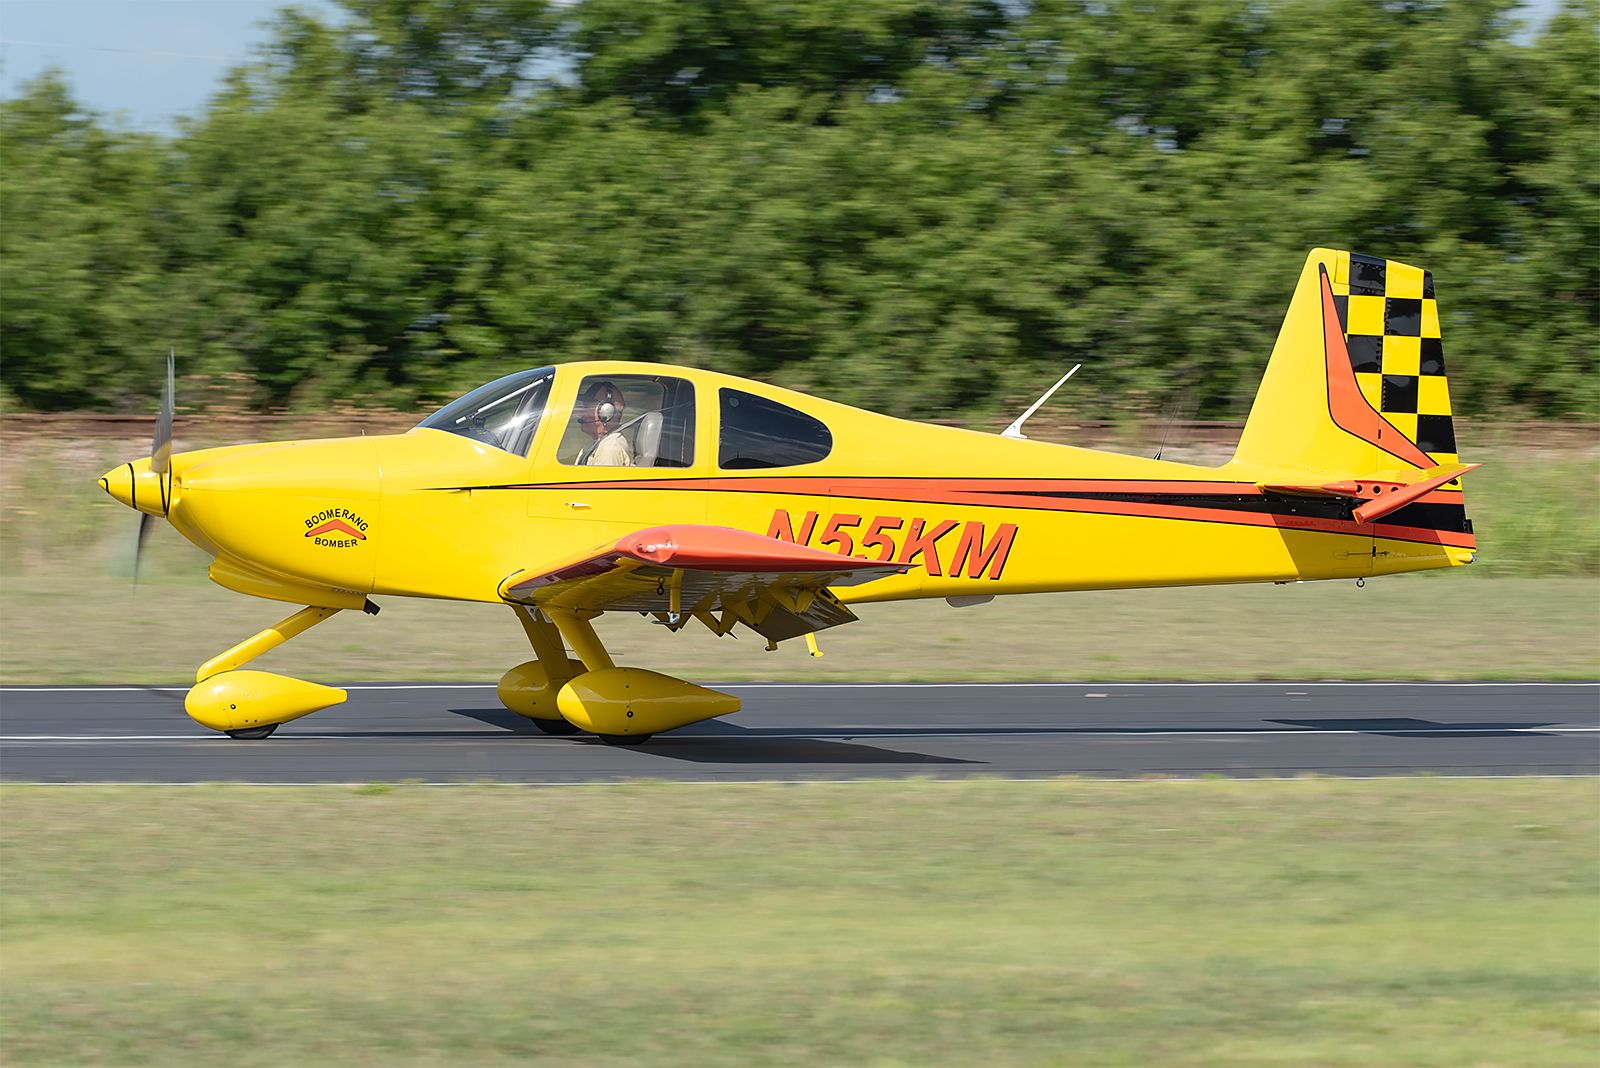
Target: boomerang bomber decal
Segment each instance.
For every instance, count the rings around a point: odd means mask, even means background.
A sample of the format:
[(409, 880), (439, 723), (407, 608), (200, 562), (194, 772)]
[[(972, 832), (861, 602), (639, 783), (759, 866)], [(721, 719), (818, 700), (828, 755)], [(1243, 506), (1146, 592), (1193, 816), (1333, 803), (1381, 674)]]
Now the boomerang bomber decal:
[(306, 530), (303, 537), (312, 539), (315, 545), (333, 548), (349, 548), (366, 539), (367, 522), (354, 512), (343, 508), (335, 508), (321, 511), (305, 519)]

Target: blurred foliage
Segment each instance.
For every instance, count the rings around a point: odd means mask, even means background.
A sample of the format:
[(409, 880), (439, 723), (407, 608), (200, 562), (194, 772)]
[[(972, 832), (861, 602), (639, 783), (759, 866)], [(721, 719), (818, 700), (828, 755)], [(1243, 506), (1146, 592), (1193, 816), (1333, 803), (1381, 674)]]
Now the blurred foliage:
[(261, 408), (348, 401), (405, 406), (439, 400), (515, 366), (596, 356), (672, 361), (739, 373), (905, 415), (984, 411), (1034, 391), (1082, 359), (1095, 387), (1064, 403), (1150, 411), (1173, 382), (1189, 383), (1201, 416), (1243, 415), (1307, 249), (1322, 244), (1407, 260), (1436, 273), (1457, 407), (1500, 417), (1592, 417), (1600, 411), (1600, 57), (1600, 3), (1570, 1), (1533, 39), (1519, 40), (1513, 0), (1107, 2), (940, 0), (673, 3), (667, 0), (348, 0), (336, 25), (287, 8), (258, 58), (233, 70), (207, 109), (170, 138), (135, 133), (81, 109), (57, 74), (38, 79), (0, 107), (0, 394), (35, 408), (147, 405), (169, 346), (190, 376), (248, 375)]

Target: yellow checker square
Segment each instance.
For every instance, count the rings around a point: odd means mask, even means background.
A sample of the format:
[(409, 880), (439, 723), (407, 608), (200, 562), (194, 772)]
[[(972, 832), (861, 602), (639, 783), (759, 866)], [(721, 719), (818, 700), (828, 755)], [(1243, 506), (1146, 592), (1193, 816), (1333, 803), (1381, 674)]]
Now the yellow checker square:
[(1441, 332), (1438, 314), (1437, 300), (1432, 298), (1424, 298), (1421, 305), (1421, 337), (1441, 338)]
[[(1418, 393), (1418, 414), (1429, 415), (1452, 415), (1450, 404), (1447, 379), (1441, 375), (1427, 375), (1419, 378)], [(1387, 370), (1387, 357), (1384, 364)]]
[(1382, 375), (1374, 373), (1357, 373), (1355, 376), (1359, 387), (1363, 395), (1374, 410), (1378, 410), (1381, 404), (1382, 384)]
[(1414, 413), (1392, 412), (1394, 413), (1384, 413), (1384, 417), (1391, 425), (1408, 439), (1414, 442), (1417, 435), (1418, 416)]
[(1359, 295), (1351, 295), (1348, 300), (1347, 333), (1351, 335), (1360, 335), (1381, 336), (1384, 332), (1385, 308), (1385, 298), (1379, 296)]
[(1335, 284), (1345, 286), (1344, 293), (1348, 293), (1350, 253), (1344, 251), (1336, 253), (1334, 261), (1330, 268), (1330, 273)]
[(1386, 296), (1391, 298), (1418, 299), (1423, 298), (1424, 273), (1421, 269), (1391, 260), (1386, 261), (1385, 282)]
[(1381, 364), (1383, 374), (1414, 376), (1420, 375), (1421, 346), (1419, 337), (1401, 336), (1385, 336), (1382, 341)]

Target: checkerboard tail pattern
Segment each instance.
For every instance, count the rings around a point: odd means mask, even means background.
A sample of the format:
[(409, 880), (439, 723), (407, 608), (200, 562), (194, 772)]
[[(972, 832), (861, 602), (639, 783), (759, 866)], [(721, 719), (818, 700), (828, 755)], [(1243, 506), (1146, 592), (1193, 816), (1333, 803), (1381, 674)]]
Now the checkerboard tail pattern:
[[(1367, 400), (1389, 424), (1412, 440), (1438, 464), (1456, 463), (1458, 459), (1434, 285), (1431, 273), (1403, 263), (1351, 253), (1340, 253), (1331, 282), (1356, 381)], [(1452, 481), (1447, 488), (1460, 489), (1460, 481)]]

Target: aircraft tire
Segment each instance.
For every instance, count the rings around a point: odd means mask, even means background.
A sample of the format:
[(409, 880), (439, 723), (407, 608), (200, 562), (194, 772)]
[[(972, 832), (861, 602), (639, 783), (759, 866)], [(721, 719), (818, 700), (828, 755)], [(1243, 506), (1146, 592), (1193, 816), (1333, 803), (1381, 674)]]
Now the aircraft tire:
[(628, 735), (599, 734), (595, 736), (603, 743), (610, 746), (617, 746), (628, 747), (641, 745), (654, 736), (650, 734)]
[(264, 726), (231, 730), (224, 732), (231, 738), (237, 740), (263, 740), (271, 736), (280, 724), (271, 724)]
[(538, 730), (546, 734), (553, 735), (567, 736), (582, 733), (582, 728), (563, 719), (558, 720), (530, 717), (532, 722)]

